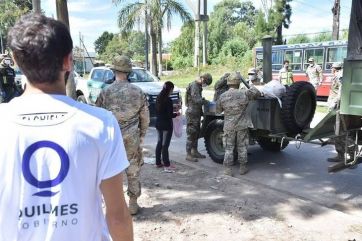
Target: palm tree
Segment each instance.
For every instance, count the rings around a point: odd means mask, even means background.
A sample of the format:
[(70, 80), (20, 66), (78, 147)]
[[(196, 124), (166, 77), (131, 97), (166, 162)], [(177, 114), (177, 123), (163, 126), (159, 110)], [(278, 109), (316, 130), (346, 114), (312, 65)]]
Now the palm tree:
[[(159, 66), (160, 72), (162, 71), (162, 28), (164, 27), (164, 23), (163, 19), (166, 14), (166, 18), (167, 28), (170, 29), (171, 25), (171, 19), (174, 14), (178, 14), (183, 22), (191, 19), (191, 16), (182, 5), (176, 0), (142, 0), (144, 1), (139, 1), (125, 5), (120, 11), (118, 17), (118, 24), (121, 30), (121, 32), (126, 33), (133, 29), (134, 25), (139, 21), (143, 21), (144, 23), (149, 25), (150, 32), (151, 60), (151, 72), (155, 75), (157, 75), (157, 53), (156, 49), (157, 43), (157, 36), (158, 38)], [(126, 0), (113, 0), (115, 4), (128, 1)], [(145, 12), (149, 13), (148, 14), (147, 18), (145, 18)]]
[(162, 29), (164, 26), (165, 21), (163, 20), (167, 20), (166, 21), (167, 30), (170, 30), (171, 26), (171, 21), (174, 14), (175, 14), (179, 15), (182, 21), (182, 22), (186, 22), (191, 21), (191, 16), (183, 6), (182, 4), (175, 0), (157, 0), (160, 2), (156, 5), (159, 7), (159, 14), (156, 19), (157, 19), (157, 23), (158, 43), (158, 51), (159, 55), (158, 56), (159, 72), (158, 72), (160, 77), (162, 74)]

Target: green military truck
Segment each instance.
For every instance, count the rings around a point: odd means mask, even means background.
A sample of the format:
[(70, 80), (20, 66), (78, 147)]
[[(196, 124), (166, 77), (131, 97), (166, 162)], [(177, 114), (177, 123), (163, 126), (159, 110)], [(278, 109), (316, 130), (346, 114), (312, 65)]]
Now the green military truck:
[[(314, 116), (316, 105), (316, 96), (314, 88), (309, 82), (300, 81), (293, 84), (288, 88), (285, 94), (281, 99), (282, 103), (282, 108), (279, 104), (277, 98), (272, 98), (262, 97), (250, 103), (248, 107), (254, 127), (250, 130), (250, 142), (259, 144), (264, 150), (273, 151), (280, 151), (287, 147), (290, 141), (306, 142), (324, 145), (327, 138), (332, 138), (338, 136), (348, 137), (352, 135), (354, 140), (354, 148), (355, 154), (354, 160), (347, 160), (343, 163), (339, 163), (330, 167), (329, 171), (333, 172), (348, 167), (354, 166), (359, 163), (362, 151), (359, 147), (362, 143), (362, 30), (359, 23), (359, 18), (362, 14), (362, 2), (357, 0), (353, 0), (352, 5), (348, 44), (347, 57), (344, 62), (343, 81), (341, 95), (340, 110), (329, 112), (314, 128), (310, 128), (310, 124)], [(222, 140), (223, 130), (223, 115), (219, 115), (206, 109), (202, 124), (201, 133), (205, 142), (206, 149), (212, 160), (218, 163), (223, 163), (224, 151)], [(263, 64), (264, 78), (266, 82), (271, 79), (271, 38), (266, 38), (263, 43), (264, 51), (264, 60)]]

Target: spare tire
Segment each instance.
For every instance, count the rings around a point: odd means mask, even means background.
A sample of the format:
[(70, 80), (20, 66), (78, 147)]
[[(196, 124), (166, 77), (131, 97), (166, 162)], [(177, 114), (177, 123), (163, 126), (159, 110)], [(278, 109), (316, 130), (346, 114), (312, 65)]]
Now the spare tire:
[(298, 81), (289, 86), (285, 94), (282, 98), (282, 103), (281, 118), (285, 126), (290, 133), (295, 134), (302, 132), (303, 129), (307, 128), (313, 119), (316, 108), (316, 94), (315, 89), (311, 83), (303, 81)]

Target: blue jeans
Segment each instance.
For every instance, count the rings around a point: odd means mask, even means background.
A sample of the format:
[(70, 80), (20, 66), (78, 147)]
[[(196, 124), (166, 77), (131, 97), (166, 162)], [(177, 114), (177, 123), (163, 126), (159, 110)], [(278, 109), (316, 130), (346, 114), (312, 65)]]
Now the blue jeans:
[(168, 150), (170, 143), (172, 135), (173, 130), (158, 130), (157, 128), (158, 134), (158, 140), (156, 148), (156, 165), (160, 165), (161, 163), (161, 153), (162, 155), (162, 161), (165, 167), (171, 166), (170, 165), (169, 154)]

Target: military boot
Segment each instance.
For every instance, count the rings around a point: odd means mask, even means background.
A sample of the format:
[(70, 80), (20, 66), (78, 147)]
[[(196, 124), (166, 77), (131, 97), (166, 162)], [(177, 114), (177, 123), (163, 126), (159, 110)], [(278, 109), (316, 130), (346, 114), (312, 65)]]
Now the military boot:
[(224, 175), (231, 176), (233, 176), (232, 172), (232, 168), (228, 166), (229, 167), (224, 167)]
[(246, 166), (247, 165), (240, 165), (240, 167), (239, 171), (240, 175), (242, 175), (246, 174), (249, 170)]
[(206, 156), (201, 154), (202, 153), (199, 153), (197, 149), (193, 148), (192, 150), (191, 148), (191, 155), (196, 158), (206, 158)]
[(340, 162), (344, 161), (344, 159), (343, 155), (337, 154), (335, 157), (327, 158), (327, 161), (330, 162)]
[(129, 211), (131, 215), (135, 215), (137, 214), (139, 209), (139, 205), (137, 203), (137, 198), (133, 197), (131, 197), (129, 201)]
[(198, 162), (198, 159), (196, 158), (192, 155), (190, 154), (192, 153), (187, 153), (186, 160), (192, 162)]

